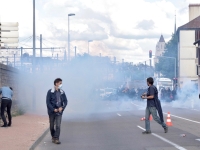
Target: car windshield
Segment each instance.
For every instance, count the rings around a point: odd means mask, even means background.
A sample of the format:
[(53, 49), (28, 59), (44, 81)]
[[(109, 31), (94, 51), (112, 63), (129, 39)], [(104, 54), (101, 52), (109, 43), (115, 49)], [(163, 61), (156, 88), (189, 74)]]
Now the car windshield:
[(172, 82), (168, 81), (161, 81), (157, 83), (160, 85), (170, 85), (168, 86), (172, 85)]

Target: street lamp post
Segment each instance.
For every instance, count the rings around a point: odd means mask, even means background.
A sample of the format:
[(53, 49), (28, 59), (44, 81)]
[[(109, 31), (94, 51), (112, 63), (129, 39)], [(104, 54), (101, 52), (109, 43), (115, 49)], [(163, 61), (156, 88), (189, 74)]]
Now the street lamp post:
[(89, 43), (94, 41), (92, 40), (88, 40), (88, 55), (89, 53)]
[(69, 20), (70, 16), (75, 16), (75, 14), (71, 13), (69, 14), (68, 15), (68, 60), (70, 60), (70, 18)]
[(16, 54), (14, 53), (14, 69), (16, 65), (15, 63), (16, 59), (15, 58), (16, 58)]
[(161, 56), (156, 56), (159, 57), (165, 58), (174, 59), (175, 63), (174, 67), (175, 73), (175, 79), (176, 77), (176, 58), (175, 57), (171, 57)]

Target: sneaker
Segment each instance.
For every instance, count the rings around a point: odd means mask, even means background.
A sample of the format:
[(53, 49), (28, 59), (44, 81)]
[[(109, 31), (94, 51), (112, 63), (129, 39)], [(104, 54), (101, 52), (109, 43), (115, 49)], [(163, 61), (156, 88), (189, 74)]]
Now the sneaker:
[(164, 132), (167, 133), (168, 131), (168, 127), (166, 127), (165, 129), (164, 127)]
[(2, 125), (4, 126), (0, 126), (3, 127), (7, 127), (7, 125)]
[(55, 139), (56, 138), (52, 137), (52, 143), (55, 143)]
[(55, 139), (54, 143), (57, 144), (61, 144), (61, 142), (57, 139)]
[(151, 134), (151, 131), (145, 131), (143, 132), (141, 133), (143, 134)]

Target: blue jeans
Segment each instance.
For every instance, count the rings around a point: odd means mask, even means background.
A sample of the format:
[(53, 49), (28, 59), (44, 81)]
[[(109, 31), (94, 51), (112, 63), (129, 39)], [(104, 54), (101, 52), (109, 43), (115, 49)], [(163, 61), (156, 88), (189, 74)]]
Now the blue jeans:
[(158, 124), (163, 125), (161, 126), (165, 129), (167, 127), (165, 123), (163, 122), (161, 122), (161, 121), (157, 114), (157, 110), (156, 107), (148, 107), (146, 108), (145, 119), (145, 125), (146, 131), (151, 131), (150, 126), (150, 121), (149, 118), (151, 113), (153, 118)]
[(50, 126), (50, 130), (52, 138), (54, 138), (59, 139), (60, 133), (60, 129), (61, 125), (62, 115), (56, 115), (56, 113), (52, 113), (54, 114), (49, 115)]

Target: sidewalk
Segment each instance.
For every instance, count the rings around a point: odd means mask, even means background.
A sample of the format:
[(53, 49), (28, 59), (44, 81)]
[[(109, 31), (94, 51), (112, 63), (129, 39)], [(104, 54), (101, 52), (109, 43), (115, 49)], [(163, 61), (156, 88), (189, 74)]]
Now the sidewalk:
[(10, 127), (4, 128), (0, 127), (0, 150), (28, 150), (30, 147), (38, 138), (49, 126), (49, 121), (48, 116), (41, 116), (30, 114), (25, 114), (25, 115), (14, 117), (13, 116), (12, 122), (12, 126)]

